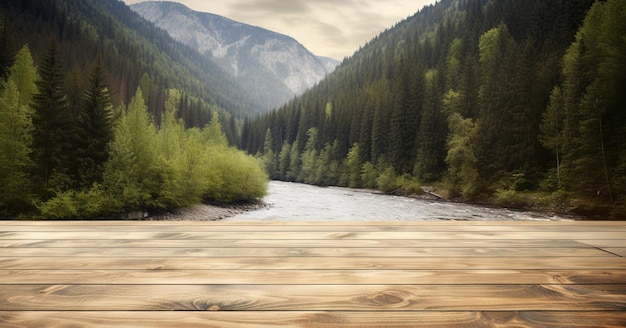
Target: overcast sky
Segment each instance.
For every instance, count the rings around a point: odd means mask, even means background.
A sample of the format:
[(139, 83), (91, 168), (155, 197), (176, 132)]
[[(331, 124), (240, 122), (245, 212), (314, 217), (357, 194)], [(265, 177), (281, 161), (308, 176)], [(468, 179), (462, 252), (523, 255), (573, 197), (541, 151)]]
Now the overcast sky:
[[(217, 14), (238, 21), (292, 36), (316, 55), (325, 56), (341, 60), (346, 56), (350, 56), (361, 46), (389, 27), (413, 14), (427, 5), (436, 2), (434, 0), (281, 0), (176, 0), (195, 10)], [(142, 0), (123, 0), (128, 4), (142, 2)]]

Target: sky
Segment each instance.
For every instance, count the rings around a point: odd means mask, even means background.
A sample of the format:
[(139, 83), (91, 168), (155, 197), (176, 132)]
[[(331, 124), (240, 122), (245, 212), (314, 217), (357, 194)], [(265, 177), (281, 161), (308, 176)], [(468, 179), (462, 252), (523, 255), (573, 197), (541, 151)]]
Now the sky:
[[(362, 46), (386, 29), (391, 27), (396, 23), (412, 15), (426, 5), (432, 4), (436, 0), (275, 0), (173, 0), (182, 3), (193, 10), (217, 14), (247, 24), (261, 27), (293, 37), (316, 55), (329, 57), (339, 60), (351, 55)], [(144, 0), (123, 0), (128, 4), (141, 2)]]

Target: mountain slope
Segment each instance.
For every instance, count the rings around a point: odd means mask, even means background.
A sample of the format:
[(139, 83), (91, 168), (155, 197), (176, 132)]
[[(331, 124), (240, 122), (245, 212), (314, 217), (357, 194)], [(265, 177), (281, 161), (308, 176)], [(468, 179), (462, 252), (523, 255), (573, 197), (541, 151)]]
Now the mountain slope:
[[(24, 43), (29, 45), (36, 60), (52, 39), (58, 40), (63, 56), (65, 73), (73, 72), (79, 78), (83, 78), (87, 69), (98, 53), (103, 57), (110, 80), (114, 104), (127, 103), (142, 80), (145, 87), (151, 90), (150, 95), (144, 95), (153, 114), (158, 117), (165, 99), (164, 92), (169, 88), (176, 88), (185, 94), (189, 104), (188, 109), (189, 125), (202, 126), (211, 119), (211, 111), (220, 111), (222, 120), (226, 122), (230, 119), (226, 112), (239, 117), (246, 117), (258, 114), (262, 110), (231, 75), (193, 49), (173, 39), (165, 32), (139, 16), (120, 0), (79, 0), (70, 2), (59, 0), (9, 0), (0, 4), (0, 17), (3, 21), (8, 46), (2, 48), (3, 56), (12, 56)], [(141, 79), (146, 74), (149, 79)]]
[(303, 46), (291, 37), (241, 23), (213, 14), (196, 12), (179, 3), (155, 1), (138, 3), (130, 7), (140, 15), (165, 30), (174, 38), (205, 54), (232, 74), (269, 109), (280, 105), (311, 87), (334, 69), (338, 62), (329, 58), (321, 58), (314, 55)]
[[(626, 138), (622, 91), (623, 44), (617, 25), (625, 11), (614, 8), (624, 1), (595, 2), (591, 0), (444, 0), (424, 8), (416, 14), (379, 35), (312, 89), (281, 108), (246, 125), (241, 146), (251, 153), (264, 152), (267, 169), (274, 178), (311, 183), (374, 187), (390, 192), (415, 192), (417, 182), (444, 185), (448, 195), (474, 201), (492, 200), (504, 206), (521, 206), (528, 201), (519, 192), (556, 192), (555, 197), (566, 195), (591, 199), (591, 203), (613, 202), (626, 191), (624, 151)], [(616, 17), (606, 18), (590, 8), (605, 5)], [(588, 11), (589, 28), (579, 31)]]

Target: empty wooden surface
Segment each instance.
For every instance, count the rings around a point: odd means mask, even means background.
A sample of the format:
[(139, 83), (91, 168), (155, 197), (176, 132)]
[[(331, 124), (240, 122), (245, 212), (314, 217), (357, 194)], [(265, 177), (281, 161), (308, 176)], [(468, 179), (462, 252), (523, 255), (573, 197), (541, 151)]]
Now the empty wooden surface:
[(331, 223), (277, 223), (86, 221), (52, 222), (0, 221), (0, 327), (413, 327), (626, 327), (626, 230), (626, 222), (483, 222)]

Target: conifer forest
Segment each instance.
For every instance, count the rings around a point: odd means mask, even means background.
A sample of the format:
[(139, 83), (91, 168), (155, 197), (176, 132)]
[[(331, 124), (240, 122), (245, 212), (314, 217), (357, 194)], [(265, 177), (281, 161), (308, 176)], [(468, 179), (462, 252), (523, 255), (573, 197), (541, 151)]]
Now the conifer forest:
[(579, 0), (537, 0), (519, 1), (445, 0), (424, 9), (380, 35), (344, 61), (334, 73), (303, 95), (278, 109), (245, 123), (241, 146), (249, 152), (262, 154), (266, 169), (272, 178), (313, 184), (376, 188), (384, 192), (413, 194), (423, 185), (433, 185), (447, 198), (512, 207), (571, 206), (583, 214), (600, 213), (606, 216), (623, 217), (626, 198), (626, 26), (626, 2), (618, 0), (599, 1)]
[(2, 83), (0, 93), (0, 215), (52, 218), (79, 218), (102, 217), (134, 211), (165, 211), (202, 202), (228, 203), (253, 200), (265, 194), (267, 177), (257, 159), (232, 146), (243, 105), (226, 95), (227, 77), (221, 86), (212, 88), (217, 79), (208, 77), (217, 70), (195, 57), (200, 56), (176, 43), (163, 32), (142, 21), (123, 3), (116, 1), (62, 1), (6, 1), (1, 5), (0, 38)]
[(440, 0), (386, 30), (345, 59), (334, 72), (300, 96), (269, 112), (262, 110), (231, 76), (194, 50), (179, 43), (116, 0), (6, 0), (0, 6), (0, 216), (53, 218), (104, 217), (134, 211), (166, 211), (203, 202), (229, 203), (254, 200), (266, 194), (268, 178), (318, 185), (377, 189), (386, 193), (409, 195), (421, 193), (425, 186), (443, 198), (518, 208), (547, 208), (606, 218), (625, 218), (626, 194), (626, 0)]

